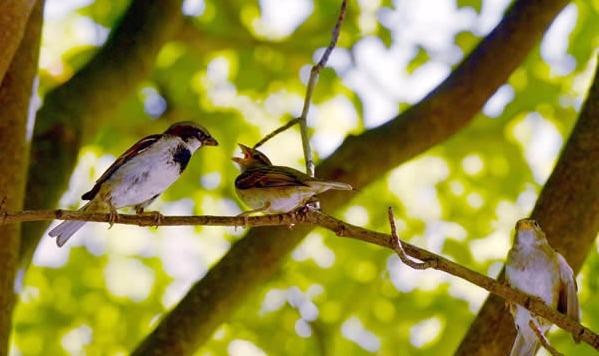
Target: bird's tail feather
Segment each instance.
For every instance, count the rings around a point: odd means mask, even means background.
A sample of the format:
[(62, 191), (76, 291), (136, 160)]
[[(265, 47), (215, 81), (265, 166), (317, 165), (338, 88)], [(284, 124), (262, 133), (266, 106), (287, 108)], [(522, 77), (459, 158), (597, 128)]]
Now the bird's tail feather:
[[(64, 221), (51, 230), (48, 234), (51, 237), (56, 237), (56, 242), (59, 247), (62, 247), (69, 239), (73, 235), (87, 223), (85, 221), (69, 220), (68, 221)], [(86, 211), (90, 206), (92, 202), (90, 201), (78, 210), (81, 211)]]
[(535, 352), (536, 352), (540, 345), (539, 341), (533, 336), (532, 338), (527, 338), (520, 332), (518, 332), (511, 351), (510, 356), (534, 356)]
[(353, 190), (352, 186), (348, 184), (340, 182), (328, 181), (319, 181), (317, 184), (322, 187), (327, 188), (323, 190), (335, 189), (336, 190)]

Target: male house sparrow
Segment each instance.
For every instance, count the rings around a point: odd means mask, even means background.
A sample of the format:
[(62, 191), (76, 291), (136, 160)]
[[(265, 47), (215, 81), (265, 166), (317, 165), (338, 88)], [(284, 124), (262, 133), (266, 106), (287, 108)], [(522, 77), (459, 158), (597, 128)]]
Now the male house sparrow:
[[(530, 295), (538, 297), (551, 307), (578, 321), (579, 317), (579, 306), (577, 294), (577, 288), (574, 273), (564, 258), (549, 245), (544, 233), (536, 221), (532, 219), (521, 219), (516, 224), (515, 242), (508, 254), (505, 272), (505, 278), (509, 285)], [(511, 305), (510, 309), (518, 332), (510, 356), (534, 355), (541, 344), (529, 324), (532, 321), (544, 335), (552, 325), (542, 318), (534, 316), (526, 309), (519, 305)]]
[(244, 156), (243, 158), (237, 157), (232, 158), (240, 167), (242, 173), (235, 179), (235, 186), (238, 196), (252, 209), (241, 214), (246, 215), (257, 212), (270, 213), (287, 213), (308, 203), (313, 196), (331, 189), (342, 190), (353, 190), (349, 184), (337, 182), (319, 180), (293, 168), (273, 165), (266, 155), (255, 149), (239, 144)]
[[(193, 122), (179, 122), (172, 125), (163, 133), (148, 136), (140, 140), (121, 155), (104, 173), (96, 182), (93, 188), (88, 192), (82, 195), (82, 199), (91, 200), (79, 210), (91, 212), (100, 211), (108, 211), (116, 217), (116, 209), (133, 206), (137, 214), (141, 214), (146, 207), (173, 183), (177, 180), (187, 165), (193, 153), (202, 146), (217, 146), (217, 142), (205, 128)], [(57, 246), (62, 247), (71, 236), (86, 223), (72, 220), (63, 222), (49, 232), (49, 236), (57, 238)]]

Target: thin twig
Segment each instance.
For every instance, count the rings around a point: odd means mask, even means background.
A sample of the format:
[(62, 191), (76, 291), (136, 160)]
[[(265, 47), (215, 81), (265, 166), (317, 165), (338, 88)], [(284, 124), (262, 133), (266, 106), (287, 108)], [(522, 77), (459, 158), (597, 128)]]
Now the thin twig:
[(314, 89), (318, 80), (319, 74), (326, 64), (331, 53), (336, 45), (340, 33), (340, 29), (345, 16), (347, 5), (347, 0), (343, 0), (341, 6), (338, 18), (335, 26), (333, 30), (330, 43), (324, 52), (318, 63), (312, 67), (306, 90), (305, 98), (302, 112), (299, 118), (300, 130), (306, 166), (306, 170), (309, 175), (313, 177), (315, 173), (315, 166), (312, 158), (312, 154), (309, 142), (309, 137), (307, 125), (307, 118)]
[[(158, 222), (153, 213), (137, 215), (118, 214), (117, 224), (124, 224), (146, 226), (204, 225), (211, 226), (279, 226), (302, 225), (319, 226), (335, 233), (339, 236), (351, 238), (392, 249), (397, 253), (399, 249), (397, 247), (398, 241), (396, 232), (392, 235), (381, 233), (350, 224), (330, 216), (317, 210), (308, 209), (302, 214), (293, 213), (255, 216), (246, 217), (242, 216), (162, 216)], [(399, 243), (404, 255), (422, 261), (429, 266), (470, 282), (513, 303), (521, 305), (529, 310), (534, 314), (543, 318), (574, 335), (579, 335), (581, 340), (599, 350), (599, 335), (567, 316), (548, 306), (540, 298), (533, 297), (487, 276), (481, 274), (441, 256), (405, 242)], [(4, 224), (31, 221), (40, 221), (56, 219), (63, 220), (73, 220), (103, 222), (109, 222), (112, 214), (104, 213), (88, 213), (76, 211), (56, 210), (10, 212), (6, 213), (6, 221), (0, 221), (0, 225)]]
[(415, 269), (422, 270), (433, 267), (437, 264), (432, 261), (436, 261), (436, 260), (420, 262), (414, 261), (408, 256), (403, 248), (402, 243), (397, 234), (396, 229), (396, 225), (394, 219), (394, 215), (392, 207), (388, 207), (388, 216), (389, 222), (391, 229), (391, 244), (393, 249), (397, 254), (402, 262), (410, 267)]
[(347, 5), (347, 0), (343, 0), (341, 6), (338, 18), (332, 33), (330, 42), (317, 64), (312, 67), (306, 90), (301, 116), (294, 119), (270, 133), (253, 146), (257, 148), (282, 132), (299, 123), (304, 157), (306, 164), (306, 171), (310, 176), (314, 177), (315, 173), (315, 167), (312, 157), (312, 153), (309, 140), (309, 136), (307, 124), (307, 118), (314, 89), (318, 80), (319, 73), (326, 64), (337, 42), (340, 33), (340, 29), (345, 16)]
[(532, 319), (530, 319), (529, 322), (529, 326), (535, 334), (537, 338), (541, 344), (551, 355), (556, 356), (565, 356), (561, 353), (550, 344), (548, 340), (540, 329), (538, 324)]
[(278, 128), (267, 135), (265, 137), (255, 144), (253, 148), (256, 149), (262, 145), (275, 136), (288, 129), (296, 124), (298, 124), (300, 120), (299, 118), (294, 118), (288, 122), (284, 125)]

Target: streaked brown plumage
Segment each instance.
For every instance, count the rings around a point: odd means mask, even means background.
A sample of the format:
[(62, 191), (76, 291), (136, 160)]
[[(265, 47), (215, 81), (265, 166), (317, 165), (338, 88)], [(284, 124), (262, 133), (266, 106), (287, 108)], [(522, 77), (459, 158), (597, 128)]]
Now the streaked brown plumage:
[(351, 186), (345, 183), (319, 180), (293, 168), (273, 165), (266, 155), (255, 149), (239, 144), (244, 157), (234, 157), (233, 161), (239, 164), (242, 172), (235, 180), (236, 191), (239, 196), (252, 210), (242, 213), (245, 215), (257, 212), (270, 213), (284, 213), (292, 211), (307, 204), (313, 196), (331, 189), (344, 190), (353, 190)]
[[(541, 298), (548, 306), (552, 307), (576, 320), (579, 320), (579, 309), (576, 283), (574, 273), (564, 258), (549, 245), (544, 233), (536, 221), (532, 219), (522, 219), (517, 222), (515, 239), (514, 244), (508, 254), (505, 273), (506, 280), (511, 286), (528, 294)], [(518, 305), (510, 305), (510, 307), (518, 333), (511, 352), (510, 356), (532, 356), (538, 350), (540, 343), (529, 325), (530, 320), (537, 324), (541, 332), (546, 333), (552, 325), (542, 318), (533, 316), (527, 309)]]

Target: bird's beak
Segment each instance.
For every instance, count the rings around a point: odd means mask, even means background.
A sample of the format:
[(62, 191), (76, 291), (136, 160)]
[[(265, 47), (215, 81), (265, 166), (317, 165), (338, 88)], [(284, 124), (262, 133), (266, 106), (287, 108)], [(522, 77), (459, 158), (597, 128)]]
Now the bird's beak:
[(534, 230), (534, 226), (532, 220), (528, 219), (520, 219), (516, 224), (516, 230), (520, 231), (527, 230)]
[(236, 163), (241, 165), (244, 159), (239, 157), (233, 157), (230, 159)]
[(253, 149), (247, 146), (240, 143), (238, 143), (238, 145), (240, 148), (243, 154), (245, 159), (246, 159), (252, 156), (253, 150)]
[(208, 137), (204, 139), (202, 143), (205, 146), (218, 146), (218, 142), (212, 137)]

